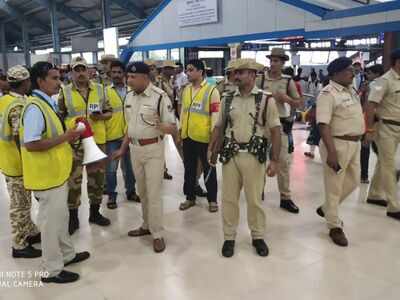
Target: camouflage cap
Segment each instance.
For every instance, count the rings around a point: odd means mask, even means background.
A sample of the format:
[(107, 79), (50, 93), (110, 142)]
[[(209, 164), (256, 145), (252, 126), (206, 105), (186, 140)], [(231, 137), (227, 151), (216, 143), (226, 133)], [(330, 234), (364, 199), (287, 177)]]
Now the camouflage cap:
[(235, 64), (237, 60), (238, 59), (233, 59), (229, 61), (228, 65), (225, 69), (225, 72), (227, 72), (231, 71), (235, 69)]
[(7, 81), (10, 82), (20, 82), (22, 81), (30, 78), (30, 74), (28, 70), (24, 67), (21, 65), (16, 65), (9, 69), (7, 73)]
[(237, 59), (234, 63), (234, 70), (250, 70), (261, 71), (264, 67), (264, 65), (257, 63), (255, 59)]

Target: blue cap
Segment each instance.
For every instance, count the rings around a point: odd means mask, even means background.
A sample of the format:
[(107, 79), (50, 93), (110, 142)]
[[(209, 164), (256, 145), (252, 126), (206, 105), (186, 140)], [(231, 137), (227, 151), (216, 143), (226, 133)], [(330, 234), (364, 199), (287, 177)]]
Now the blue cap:
[(352, 60), (349, 58), (345, 57), (342, 57), (338, 58), (333, 61), (328, 65), (327, 70), (330, 76), (334, 75), (334, 74), (344, 70), (350, 66), (352, 65)]

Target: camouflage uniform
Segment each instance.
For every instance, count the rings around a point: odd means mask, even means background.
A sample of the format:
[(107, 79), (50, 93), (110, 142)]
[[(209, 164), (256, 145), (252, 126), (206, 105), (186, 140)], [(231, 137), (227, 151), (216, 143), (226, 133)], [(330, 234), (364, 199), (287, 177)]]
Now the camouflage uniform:
[[(10, 197), (10, 220), (13, 238), (13, 249), (23, 249), (28, 246), (27, 237), (37, 235), (39, 231), (36, 225), (32, 222), (31, 215), (31, 192), (25, 189), (23, 183), (23, 177), (12, 177), (6, 176), (7, 189)], [(19, 143), (19, 122), (23, 107), (22, 105), (11, 109), (8, 117), (8, 121), (11, 126), (14, 139)], [(17, 97), (18, 100), (26, 101), (26, 98), (10, 91), (10, 95)]]
[[(81, 195), (82, 177), (83, 165), (82, 165), (84, 153), (82, 144), (75, 144), (73, 147), (73, 155), (74, 155), (72, 171), (69, 181), (69, 188), (68, 203), (69, 209), (78, 209), (81, 203)], [(89, 172), (87, 178), (87, 188), (90, 205), (100, 205), (102, 201), (105, 179), (105, 169), (103, 168), (94, 172)], [(63, 93), (60, 92), (58, 100), (59, 111), (62, 117), (66, 117), (68, 113), (65, 103)], [(102, 111), (112, 111), (112, 107), (107, 99), (104, 100)], [(97, 145), (105, 153), (105, 145)], [(86, 95), (79, 90), (84, 99), (86, 99)]]

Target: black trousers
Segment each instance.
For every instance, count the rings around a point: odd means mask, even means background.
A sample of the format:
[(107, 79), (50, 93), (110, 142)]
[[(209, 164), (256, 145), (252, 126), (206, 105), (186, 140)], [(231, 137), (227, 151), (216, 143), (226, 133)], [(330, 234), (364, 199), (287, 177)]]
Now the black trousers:
[(368, 179), (369, 158), (370, 156), (370, 147), (369, 143), (366, 147), (366, 145), (362, 145), (361, 148), (360, 158), (361, 170), (361, 179)]
[[(199, 159), (200, 159), (204, 172), (203, 171), (204, 181), (211, 167), (208, 163), (207, 154), (208, 144), (195, 141), (189, 138), (183, 139), (184, 177), (184, 193), (187, 199), (193, 201), (196, 199), (195, 192), (195, 187), (197, 183), (196, 179), (197, 169), (197, 163)], [(209, 202), (217, 202), (217, 192), (218, 188), (217, 181), (216, 169), (212, 168), (210, 175), (207, 182), (205, 182), (206, 187), (207, 191), (207, 198)]]

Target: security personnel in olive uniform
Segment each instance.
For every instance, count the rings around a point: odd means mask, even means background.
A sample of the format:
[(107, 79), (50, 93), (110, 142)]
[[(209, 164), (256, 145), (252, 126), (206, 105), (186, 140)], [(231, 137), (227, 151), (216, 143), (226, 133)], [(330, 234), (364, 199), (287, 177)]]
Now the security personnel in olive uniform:
[[(370, 85), (370, 93), (368, 99), (367, 113), (368, 125), (366, 139), (369, 143), (373, 139), (374, 129), (375, 114), (379, 115), (379, 122), (376, 127), (376, 142), (378, 149), (379, 162), (380, 166), (377, 172), (379, 173), (373, 179), (371, 185), (375, 185), (377, 177), (382, 185), (382, 191), (386, 194), (387, 208), (387, 216), (395, 219), (400, 220), (400, 204), (397, 198), (397, 190), (396, 177), (395, 158), (400, 138), (400, 49), (392, 51), (391, 58), (391, 69), (381, 77), (375, 80), (374, 84)], [(372, 194), (367, 198), (372, 198)]]
[(317, 100), (316, 117), (321, 135), (320, 150), (323, 167), (325, 194), (325, 203), (317, 209), (317, 213), (326, 219), (328, 227), (330, 230), (329, 234), (333, 242), (340, 246), (347, 246), (348, 242), (343, 230), (343, 223), (339, 217), (338, 209), (340, 204), (357, 188), (360, 181), (360, 149), (361, 145), (360, 141), (365, 129), (364, 119), (360, 100), (352, 85), (354, 76), (352, 64), (352, 60), (345, 57), (341, 57), (330, 63), (328, 67), (328, 72), (331, 79), (330, 83), (321, 92)]
[[(76, 119), (80, 117), (84, 117), (88, 119), (94, 133), (94, 138), (97, 145), (105, 152), (106, 136), (106, 131), (105, 120), (112, 118), (112, 109), (106, 99), (104, 93), (104, 88), (102, 85), (89, 81), (87, 70), (87, 64), (84, 58), (80, 57), (76, 57), (71, 61), (73, 81), (70, 85), (63, 86), (59, 95), (58, 104), (59, 110), (61, 115), (64, 119), (67, 128), (74, 128)], [(83, 164), (82, 166), (84, 152), (82, 144), (79, 142), (73, 146), (74, 152), (74, 162), (71, 176), (69, 180), (69, 190), (68, 203), (70, 211), (70, 218), (69, 231), (72, 235), (79, 228), (78, 209), (81, 203), (81, 192)], [(92, 171), (87, 170), (88, 174), (87, 186), (90, 203), (90, 213), (89, 222), (102, 226), (106, 226), (110, 225), (110, 220), (102, 216), (99, 211), (103, 195), (105, 176), (105, 171), (103, 168), (98, 170)]]
[[(231, 257), (234, 253), (234, 247), (237, 227), (239, 222), (239, 201), (242, 188), (244, 189), (247, 202), (247, 208), (248, 222), (251, 233), (253, 245), (260, 256), (267, 256), (269, 251), (264, 239), (265, 231), (265, 215), (262, 205), (261, 195), (264, 187), (264, 178), (266, 174), (271, 177), (275, 175), (278, 170), (280, 146), (280, 122), (275, 100), (267, 93), (256, 87), (256, 73), (264, 66), (251, 59), (238, 59), (234, 65), (235, 81), (238, 87), (234, 92), (224, 93), (221, 105), (221, 112), (215, 128), (209, 149), (211, 153), (215, 152), (215, 141), (223, 136), (223, 148), (220, 154), (220, 160), (223, 164), (222, 169), (223, 186), (222, 191), (222, 209), (224, 237), (225, 241), (222, 250), (222, 256)], [(267, 136), (269, 136), (272, 143), (271, 159), (267, 169), (265, 164), (268, 154), (268, 145)]]
[(5, 176), (8, 192), (10, 196), (10, 219), (13, 237), (12, 244), (12, 255), (15, 259), (19, 257), (26, 258), (35, 258), (41, 256), (41, 251), (32, 247), (33, 243), (40, 242), (40, 234), (38, 229), (31, 219), (31, 192), (25, 189), (23, 183), (23, 175), (19, 136), (19, 124), (21, 113), (27, 101), (27, 94), (31, 87), (29, 71), (20, 64), (9, 69), (7, 75), (7, 80), (11, 89), (9, 94), (0, 98), (0, 170)]
[(173, 111), (172, 104), (166, 93), (152, 84), (149, 76), (150, 70), (149, 66), (141, 62), (136, 62), (127, 66), (127, 81), (128, 85), (132, 90), (127, 96), (125, 103), (124, 110), (125, 117), (128, 128), (122, 146), (113, 156), (114, 159), (119, 158), (128, 150), (129, 143), (133, 144), (130, 149), (133, 162), (133, 167), (136, 179), (138, 193), (141, 199), (143, 218), (143, 224), (137, 229), (133, 230), (128, 233), (129, 236), (134, 237), (149, 235), (153, 235), (153, 248), (155, 252), (162, 252), (165, 248), (165, 242), (162, 236), (163, 226), (163, 206), (160, 193), (161, 191), (165, 159), (164, 143), (163, 139), (165, 134), (176, 134), (175, 117)]
[(288, 134), (290, 133), (291, 127), (290, 113), (292, 107), (295, 108), (301, 104), (300, 98), (294, 82), (289, 76), (281, 74), (285, 62), (289, 59), (282, 48), (273, 48), (270, 55), (267, 56), (270, 60), (271, 65), (269, 71), (265, 73), (265, 79), (263, 89), (268, 92), (271, 93), (276, 101), (278, 110), (280, 116), (282, 132), (281, 137), (281, 142), (280, 165), (279, 172), (277, 177), (280, 194), (280, 207), (292, 213), (299, 213), (299, 209), (291, 199), (290, 182), (290, 164), (291, 156), (289, 153)]

